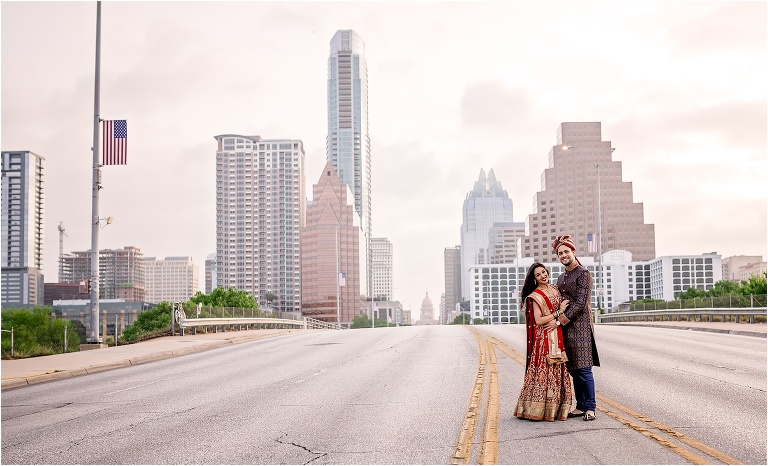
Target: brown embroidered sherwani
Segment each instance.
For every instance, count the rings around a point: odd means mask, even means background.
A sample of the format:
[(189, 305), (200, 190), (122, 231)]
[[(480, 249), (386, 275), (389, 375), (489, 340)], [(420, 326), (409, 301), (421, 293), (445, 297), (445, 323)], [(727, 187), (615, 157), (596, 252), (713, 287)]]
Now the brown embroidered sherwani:
[(568, 370), (573, 370), (600, 365), (594, 338), (590, 303), (592, 286), (592, 276), (584, 266), (579, 265), (570, 272), (566, 271), (558, 277), (557, 286), (562, 295), (563, 299), (569, 299), (570, 303), (560, 319), (564, 326), (563, 330), (564, 344), (568, 359), (567, 366)]

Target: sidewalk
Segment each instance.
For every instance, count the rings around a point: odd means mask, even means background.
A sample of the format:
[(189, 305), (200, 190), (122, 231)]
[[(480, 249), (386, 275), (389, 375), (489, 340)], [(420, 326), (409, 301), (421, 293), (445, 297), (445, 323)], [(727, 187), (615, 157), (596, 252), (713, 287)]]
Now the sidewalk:
[(224, 346), (291, 333), (314, 331), (294, 329), (261, 329), (257, 330), (236, 331), (180, 336), (166, 336), (128, 345), (54, 355), (12, 360), (2, 360), (0, 369), (1, 385), (2, 390), (53, 380), (65, 378), (148, 362), (207, 350)]
[(641, 321), (639, 322), (627, 322), (603, 323), (597, 325), (615, 325), (656, 327), (683, 330), (702, 331), (718, 333), (723, 333), (735, 335), (759, 337), (766, 338), (767, 328), (766, 324), (762, 323), (751, 324), (747, 323), (723, 322), (699, 322), (677, 321)]

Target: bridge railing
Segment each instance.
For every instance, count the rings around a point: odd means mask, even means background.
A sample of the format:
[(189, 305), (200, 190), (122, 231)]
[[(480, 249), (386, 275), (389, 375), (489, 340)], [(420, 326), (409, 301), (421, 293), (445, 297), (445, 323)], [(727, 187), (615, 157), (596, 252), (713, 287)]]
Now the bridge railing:
[(742, 318), (750, 323), (755, 323), (756, 316), (762, 316), (762, 321), (766, 321), (766, 306), (761, 307), (702, 308), (694, 309), (669, 309), (657, 310), (629, 311), (601, 314), (597, 316), (598, 323), (628, 322), (645, 321), (702, 321), (713, 322), (716, 316), (722, 321), (741, 322)]
[(767, 295), (732, 295), (730, 296), (700, 297), (687, 299), (678, 299), (671, 301), (656, 300), (651, 302), (637, 302), (629, 304), (621, 304), (621, 311), (640, 311), (674, 309), (689, 309), (694, 310), (704, 308), (766, 308)]
[[(288, 328), (299, 329), (338, 329), (336, 324), (310, 318), (297, 316), (286, 312), (287, 318), (277, 318), (263, 312), (238, 308), (230, 309), (230, 317), (224, 317), (226, 310), (220, 313), (223, 317), (201, 317), (187, 318), (188, 309), (181, 303), (172, 304), (172, 320), (171, 333), (175, 335), (175, 326), (178, 325), (180, 335), (184, 336), (184, 329), (191, 328), (195, 334), (198, 328), (211, 328), (215, 334), (221, 328), (222, 332), (227, 328), (240, 330)], [(267, 315), (262, 317), (259, 315)]]

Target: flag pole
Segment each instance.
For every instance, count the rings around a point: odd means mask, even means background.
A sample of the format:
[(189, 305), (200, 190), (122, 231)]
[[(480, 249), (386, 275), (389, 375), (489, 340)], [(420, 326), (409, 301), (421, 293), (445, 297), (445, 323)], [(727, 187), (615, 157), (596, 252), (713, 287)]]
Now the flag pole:
[(90, 296), (91, 301), (89, 343), (98, 344), (102, 341), (99, 334), (99, 253), (98, 244), (99, 222), (99, 198), (100, 180), (99, 147), (100, 79), (100, 52), (101, 20), (101, 1), (97, 1), (96, 42), (95, 65), (94, 110), (93, 133), (93, 161), (92, 174), (93, 178), (92, 193), (91, 247)]

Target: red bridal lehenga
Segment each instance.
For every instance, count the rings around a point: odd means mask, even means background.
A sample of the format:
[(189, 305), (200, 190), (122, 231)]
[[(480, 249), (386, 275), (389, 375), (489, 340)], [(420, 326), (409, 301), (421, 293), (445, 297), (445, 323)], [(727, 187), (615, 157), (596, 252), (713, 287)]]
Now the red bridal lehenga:
[(536, 289), (526, 298), (527, 346), (527, 366), (522, 389), (514, 413), (515, 417), (533, 420), (566, 420), (572, 406), (572, 384), (564, 362), (566, 360), (563, 343), (562, 326), (549, 331), (535, 324), (532, 300), (536, 300), (542, 310), (543, 317), (551, 314), (560, 306), (561, 296), (556, 287), (549, 285), (547, 290)]

